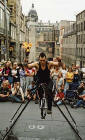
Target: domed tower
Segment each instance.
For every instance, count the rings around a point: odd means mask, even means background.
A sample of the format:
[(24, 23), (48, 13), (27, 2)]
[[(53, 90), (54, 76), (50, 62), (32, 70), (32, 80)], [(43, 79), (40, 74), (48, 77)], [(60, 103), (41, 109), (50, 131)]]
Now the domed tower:
[(34, 8), (34, 4), (32, 4), (32, 9), (29, 11), (28, 16), (28, 22), (31, 21), (33, 22), (37, 22), (38, 20), (38, 16), (36, 10)]

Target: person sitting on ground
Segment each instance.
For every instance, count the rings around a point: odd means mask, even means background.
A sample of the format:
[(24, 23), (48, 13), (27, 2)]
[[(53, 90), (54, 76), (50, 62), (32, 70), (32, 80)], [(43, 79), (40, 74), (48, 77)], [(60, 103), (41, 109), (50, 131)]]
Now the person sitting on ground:
[(80, 96), (81, 95), (85, 94), (85, 83), (83, 82), (81, 82), (78, 88), (78, 92)]
[(76, 104), (70, 107), (76, 108), (81, 107), (79, 106), (83, 105), (81, 106), (85, 108), (85, 94), (81, 95), (78, 97), (78, 100)]
[(11, 92), (8, 86), (7, 81), (6, 79), (5, 82), (4, 80), (0, 89), (0, 101), (8, 101), (9, 99), (9, 95), (10, 97)]
[[(28, 99), (32, 99), (35, 100), (36, 98), (36, 89), (35, 82), (33, 80), (32, 82), (28, 87), (27, 91), (26, 92), (26, 96)], [(32, 89), (33, 89), (33, 90), (32, 91)]]
[(25, 101), (24, 98), (24, 94), (22, 88), (20, 87), (20, 83), (19, 82), (15, 82), (14, 85), (14, 87), (12, 89), (12, 94), (11, 95), (12, 101), (17, 102), (24, 102)]
[(59, 88), (57, 92), (57, 94), (55, 94), (54, 101), (55, 106), (57, 104), (62, 104), (62, 100), (64, 100), (64, 93), (63, 93), (61, 88)]

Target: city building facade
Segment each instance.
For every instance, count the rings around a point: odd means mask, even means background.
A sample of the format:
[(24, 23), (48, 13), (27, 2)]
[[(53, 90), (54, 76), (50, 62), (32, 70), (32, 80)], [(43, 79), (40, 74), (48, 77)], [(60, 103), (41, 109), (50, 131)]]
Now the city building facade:
[(32, 4), (32, 9), (29, 11), (28, 16), (27, 24), (29, 29), (29, 42), (33, 43), (32, 44), (32, 48), (30, 50), (29, 57), (29, 61), (33, 61), (37, 60), (40, 53), (40, 52), (44, 51), (42, 52), (45, 52), (48, 59), (52, 59), (57, 53), (55, 53), (55, 46), (58, 46), (57, 43), (59, 39), (59, 34), (58, 23), (54, 24), (49, 21), (46, 23), (41, 22), (43, 21), (38, 21), (38, 16), (36, 10), (34, 8), (34, 4)]
[(8, 53), (8, 48), (10, 36), (10, 28), (9, 27), (10, 23), (9, 25), (10, 19), (10, 11), (6, 5), (8, 3), (4, 0), (1, 0), (0, 3), (0, 61), (5, 60), (9, 59), (8, 58), (8, 54), (7, 51)]
[(28, 41), (26, 42), (28, 42), (29, 38), (28, 33), (28, 31), (29, 33), (28, 28), (26, 24), (26, 19), (25, 15), (23, 15), (22, 11), (22, 7), (20, 1), (21, 0), (8, 0), (8, 3), (7, 3), (10, 10), (10, 41), (9, 50), (9, 54), (10, 60), (15, 61), (15, 60), (19, 62), (23, 62), (25, 58), (26, 57), (24, 48), (22, 48), (23, 41), (24, 42)]
[(63, 54), (63, 38), (65, 27), (69, 26), (70, 25), (70, 21), (65, 20), (61, 20), (59, 23), (59, 32), (60, 30), (59, 39), (60, 48), (59, 51), (60, 56), (63, 60), (62, 56)]
[(65, 27), (64, 27), (63, 42), (62, 53), (63, 51), (62, 56), (62, 58), (64, 61), (66, 65), (69, 65), (67, 66), (74, 64), (72, 63), (76, 64), (77, 58), (76, 57), (77, 55), (76, 48), (77, 50), (76, 46), (77, 48), (76, 43), (76, 22), (71, 21), (70, 24), (71, 25), (69, 25)]
[(85, 10), (76, 15), (76, 19), (77, 33), (77, 62), (80, 66), (81, 67), (85, 67)]

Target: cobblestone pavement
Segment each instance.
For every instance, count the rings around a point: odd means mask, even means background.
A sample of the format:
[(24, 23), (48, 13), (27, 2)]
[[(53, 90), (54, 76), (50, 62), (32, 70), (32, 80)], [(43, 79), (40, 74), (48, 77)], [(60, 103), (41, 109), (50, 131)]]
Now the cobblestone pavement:
[[(28, 105), (14, 127), (13, 130), (14, 135), (18, 137), (18, 140), (78, 140), (78, 137), (76, 136), (71, 128), (60, 112), (57, 107), (53, 107), (52, 112), (52, 117), (51, 115), (47, 115), (45, 120), (42, 120), (40, 116), (40, 112), (39, 105), (34, 103), (32, 100)], [(0, 103), (0, 140), (1, 140), (3, 134), (5, 134), (6, 127), (11, 125), (11, 124), (10, 120), (13, 115), (16, 111), (20, 104), (16, 103), (7, 102), (3, 103)], [(72, 109), (69, 105), (68, 107), (72, 115), (76, 122), (78, 127), (79, 133), (83, 140), (85, 140), (85, 110), (84, 108)], [(69, 115), (66, 110), (64, 106), (62, 104), (60, 107), (64, 112), (68, 118), (71, 122), (73, 124), (72, 120), (70, 119)], [(23, 105), (25, 105), (24, 103)]]

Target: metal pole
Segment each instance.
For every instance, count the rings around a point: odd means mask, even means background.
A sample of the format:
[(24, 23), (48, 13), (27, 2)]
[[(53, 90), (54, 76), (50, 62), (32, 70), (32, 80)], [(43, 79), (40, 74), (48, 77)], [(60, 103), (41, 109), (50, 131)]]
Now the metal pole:
[(66, 120), (73, 130), (77, 136), (78, 136), (79, 140), (84, 140), (82, 138), (77, 131), (73, 126), (64, 113), (59, 106), (59, 105), (56, 104), (59, 110)]
[(6, 38), (5, 43), (6, 47), (5, 45), (6, 49), (5, 47), (6, 51), (5, 49), (6, 56), (7, 55), (5, 59), (7, 59), (8, 61), (9, 57), (9, 53), (8, 40), (8, 36), (7, 23), (7, 4), (6, 0), (4, 0), (4, 22), (5, 30), (5, 34)]
[(30, 101), (31, 100), (28, 100), (23, 108), (17, 117), (14, 121), (12, 125), (11, 125), (6, 133), (3, 137), (2, 140), (6, 140), (7, 137), (10, 132), (20, 117), (26, 108)]

